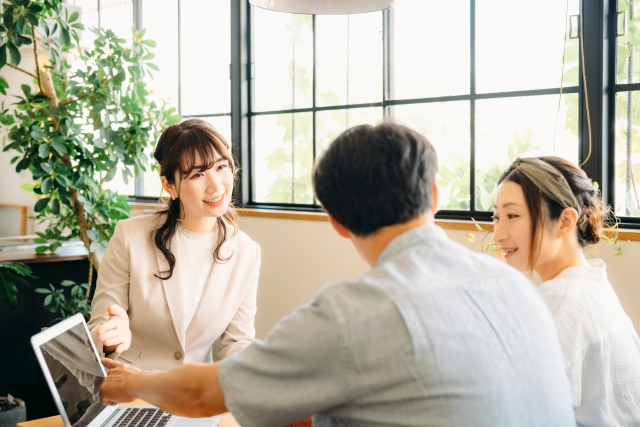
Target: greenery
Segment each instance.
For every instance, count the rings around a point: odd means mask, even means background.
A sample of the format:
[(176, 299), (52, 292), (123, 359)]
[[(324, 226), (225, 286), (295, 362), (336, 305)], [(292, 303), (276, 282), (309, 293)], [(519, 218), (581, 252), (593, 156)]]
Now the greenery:
[[(98, 251), (104, 249), (113, 233), (116, 222), (129, 216), (130, 208), (126, 197), (104, 188), (104, 184), (113, 179), (119, 170), (125, 182), (147, 168), (149, 159), (146, 153), (166, 126), (182, 119), (165, 102), (153, 100), (142, 77), (151, 77), (151, 70), (159, 70), (153, 62), (155, 42), (144, 38), (145, 31), (134, 30), (130, 41), (120, 38), (110, 30), (92, 29), (97, 36), (91, 49), (81, 49), (78, 32), (84, 29), (77, 12), (69, 14), (60, 0), (11, 0), (3, 5), (4, 13), (0, 14), (0, 69), (6, 66), (16, 69), (32, 77), (36, 89), (23, 83), (22, 92), (11, 109), (2, 102), (0, 110), (0, 126), (7, 134), (4, 150), (17, 153), (11, 161), (17, 172), (30, 171), (35, 182), (25, 187), (38, 197), (33, 218), (46, 225), (46, 231), (38, 233), (36, 253), (55, 251), (64, 242), (74, 238), (81, 239), (88, 251), (89, 267), (87, 284), (91, 283), (93, 268), (99, 269)], [(46, 307), (60, 309), (63, 316), (86, 311), (89, 285), (74, 285), (71, 291), (72, 301), (65, 303), (60, 294), (53, 290)], [(35, 55), (35, 70), (31, 72), (22, 66), (21, 46), (33, 45), (34, 54), (44, 49), (48, 55), (46, 61)], [(5, 96), (9, 86), (6, 80), (0, 77), (0, 90)], [(63, 281), (62, 288), (72, 286)]]
[(4, 263), (0, 263), (0, 299), (13, 309), (17, 308), (17, 299), (18, 289), (16, 285), (20, 285), (28, 288), (30, 287), (28, 283), (24, 278), (26, 277), (35, 278), (30, 268), (22, 263), (6, 262)]

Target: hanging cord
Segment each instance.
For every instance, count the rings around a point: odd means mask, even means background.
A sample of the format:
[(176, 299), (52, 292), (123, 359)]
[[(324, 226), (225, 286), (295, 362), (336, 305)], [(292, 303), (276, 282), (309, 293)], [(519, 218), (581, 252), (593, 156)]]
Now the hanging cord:
[(582, 65), (581, 63), (583, 82), (583, 87), (585, 99), (585, 103), (587, 120), (588, 139), (589, 147), (587, 158), (578, 166), (582, 167), (590, 158), (592, 151), (592, 143), (591, 126), (589, 105), (586, 75), (586, 70), (584, 56), (583, 28), (583, 0), (580, 0), (580, 8), (579, 13), (580, 25), (579, 38), (580, 40), (581, 58)]
[(564, 67), (566, 54), (567, 34), (567, 29), (569, 17), (568, 14), (568, 8), (569, 0), (566, 1), (565, 22), (564, 40), (563, 47), (563, 52), (561, 72), (560, 87), (560, 91), (558, 100), (558, 104), (556, 118), (554, 129), (554, 155), (557, 155), (556, 148), (556, 136), (562, 97), (564, 80)]

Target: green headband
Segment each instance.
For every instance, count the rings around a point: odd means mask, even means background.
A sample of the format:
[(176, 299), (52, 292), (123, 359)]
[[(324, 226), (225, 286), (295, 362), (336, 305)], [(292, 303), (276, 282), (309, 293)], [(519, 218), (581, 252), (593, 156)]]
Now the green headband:
[(579, 215), (578, 227), (581, 232), (585, 231), (588, 224), (587, 216), (582, 215), (582, 209), (569, 185), (567, 181), (560, 171), (548, 163), (537, 158), (518, 158), (513, 162), (512, 167), (522, 172), (541, 192), (564, 208), (575, 208)]

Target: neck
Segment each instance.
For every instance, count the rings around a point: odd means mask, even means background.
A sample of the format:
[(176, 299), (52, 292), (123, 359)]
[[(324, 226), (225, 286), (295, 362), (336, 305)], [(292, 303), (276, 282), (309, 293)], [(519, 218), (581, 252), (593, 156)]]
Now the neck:
[(183, 214), (180, 216), (184, 219), (180, 223), (183, 227), (189, 231), (199, 234), (205, 234), (209, 233), (215, 229), (217, 222), (217, 217), (200, 217), (194, 218)]
[(544, 261), (536, 263), (536, 267), (535, 270), (543, 281), (548, 281), (558, 276), (564, 270), (571, 267), (584, 267), (590, 265), (584, 254), (581, 246), (576, 242), (565, 242), (558, 247), (553, 256), (549, 256), (544, 259)]
[(396, 224), (381, 228), (371, 235), (364, 237), (359, 237), (352, 234), (349, 236), (354, 245), (362, 257), (371, 267), (375, 266), (380, 255), (391, 240), (403, 233), (417, 227), (425, 225), (434, 225), (434, 215), (431, 211), (401, 224)]

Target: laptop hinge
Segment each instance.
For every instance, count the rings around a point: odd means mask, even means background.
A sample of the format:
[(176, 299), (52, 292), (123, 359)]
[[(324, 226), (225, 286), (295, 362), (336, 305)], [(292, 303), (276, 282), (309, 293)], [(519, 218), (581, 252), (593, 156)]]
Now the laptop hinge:
[(121, 413), (120, 408), (119, 408), (111, 414), (101, 425), (100, 427), (105, 427), (115, 415)]

